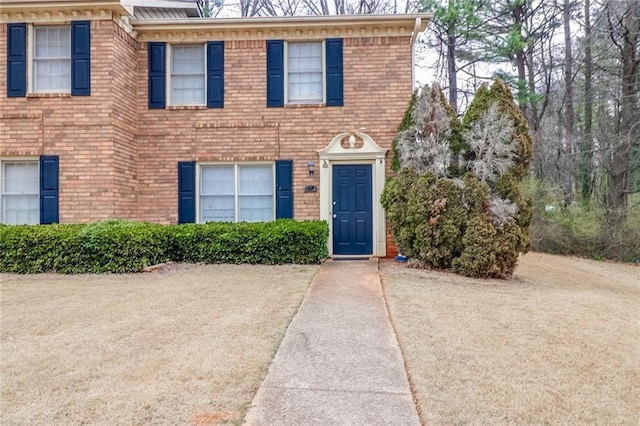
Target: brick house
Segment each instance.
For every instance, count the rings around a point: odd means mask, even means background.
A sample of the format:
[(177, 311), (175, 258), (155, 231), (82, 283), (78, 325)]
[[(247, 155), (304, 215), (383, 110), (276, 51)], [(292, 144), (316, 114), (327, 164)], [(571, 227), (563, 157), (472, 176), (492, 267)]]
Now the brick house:
[(335, 16), (272, 18), (197, 18), (193, 7), (174, 1), (152, 1), (153, 7), (137, 7), (115, 0), (72, 1), (44, 0), (3, 0), (0, 10), (0, 223), (75, 223), (117, 218), (167, 223), (273, 220), (277, 218), (324, 219), (331, 225), (329, 248), (331, 254), (388, 254), (384, 212), (378, 200), (390, 165), (390, 146), (413, 88), (413, 41), (425, 28), (430, 15)]

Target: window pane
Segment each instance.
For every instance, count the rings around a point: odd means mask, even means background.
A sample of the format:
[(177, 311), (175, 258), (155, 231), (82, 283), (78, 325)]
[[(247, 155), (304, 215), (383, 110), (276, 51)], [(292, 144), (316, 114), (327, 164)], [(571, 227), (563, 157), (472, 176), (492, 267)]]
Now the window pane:
[(8, 162), (3, 164), (3, 171), (4, 175), (2, 181), (3, 183), (2, 194), (39, 194), (39, 174), (38, 163), (32, 162), (18, 162), (12, 163)]
[(321, 52), (322, 42), (315, 42), (311, 43), (288, 43), (288, 56), (289, 60), (288, 65), (289, 71), (297, 72), (298, 71), (322, 71), (322, 54)]
[(321, 57), (322, 43), (320, 42), (316, 42), (314, 43), (310, 43), (310, 56), (319, 58)]
[(227, 221), (231, 222), (235, 221), (234, 195), (230, 196), (203, 196), (200, 198), (201, 220), (203, 222), (214, 222)]
[(300, 56), (300, 51), (302, 43), (288, 43), (288, 55), (290, 59), (295, 58)]
[(34, 60), (34, 91), (53, 91), (57, 90), (66, 91), (70, 90), (71, 84), (71, 77), (70, 60)]
[(274, 219), (273, 210), (273, 198), (270, 194), (266, 196), (239, 196), (239, 221), (253, 222), (260, 221), (270, 221)]
[(221, 221), (235, 221), (234, 167), (232, 166), (207, 166), (201, 168), (200, 185), (200, 217), (202, 222)]
[(11, 224), (39, 224), (39, 167), (37, 162), (4, 162), (2, 165), (2, 182), (1, 195), (2, 205), (0, 211), (0, 218), (2, 223)]
[(288, 100), (294, 102), (321, 102), (323, 98), (322, 65), (322, 43), (318, 42), (311, 43), (288, 43)]
[(322, 73), (289, 73), (289, 100), (304, 102), (315, 101), (319, 102), (322, 101), (323, 86), (322, 83)]
[(272, 176), (273, 174), (271, 166), (239, 166), (239, 195), (256, 195), (260, 194), (269, 195), (273, 193), (272, 184)]
[(252, 222), (273, 220), (273, 170), (271, 166), (239, 166), (239, 215), (238, 220)]
[(174, 45), (172, 48), (172, 70), (173, 74), (204, 74), (204, 49), (203, 45)]
[(34, 69), (33, 84), (35, 91), (69, 91), (71, 86), (70, 33), (70, 26), (56, 27), (44, 26), (34, 28), (34, 58), (33, 65)]
[(207, 166), (201, 168), (201, 195), (234, 195), (233, 170), (233, 166)]
[(201, 105), (205, 103), (205, 53), (203, 45), (172, 45), (171, 105)]
[(183, 75), (172, 77), (172, 104), (175, 105), (204, 104), (205, 95), (204, 86), (204, 76), (192, 76)]
[(51, 26), (44, 26), (42, 27), (35, 27), (35, 59), (49, 59), (62, 58), (66, 59), (70, 58), (71, 49), (70, 46), (70, 27), (68, 26), (57, 27)]

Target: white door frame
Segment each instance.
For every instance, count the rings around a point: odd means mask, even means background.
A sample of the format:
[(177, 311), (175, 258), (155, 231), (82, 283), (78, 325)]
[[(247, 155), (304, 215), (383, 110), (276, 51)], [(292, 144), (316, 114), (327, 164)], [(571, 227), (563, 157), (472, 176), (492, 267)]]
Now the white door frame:
[[(386, 257), (386, 229), (385, 212), (380, 202), (380, 198), (385, 184), (386, 154), (388, 150), (377, 145), (369, 135), (359, 132), (353, 133), (343, 133), (336, 135), (324, 149), (317, 151), (319, 155), (320, 181), (320, 219), (326, 221), (329, 225), (328, 251), (330, 256), (333, 255), (333, 244), (332, 191), (333, 186), (332, 165), (337, 164), (372, 164), (372, 198), (373, 256)], [(343, 141), (348, 138), (349, 142), (347, 147), (343, 147)], [(362, 145), (357, 147), (357, 138), (362, 139)]]

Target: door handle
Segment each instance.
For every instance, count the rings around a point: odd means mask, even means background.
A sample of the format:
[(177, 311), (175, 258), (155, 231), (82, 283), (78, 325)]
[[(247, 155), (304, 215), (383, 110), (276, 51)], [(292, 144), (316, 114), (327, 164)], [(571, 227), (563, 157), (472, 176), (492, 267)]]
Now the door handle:
[(334, 214), (332, 215), (334, 219), (337, 218), (337, 214)]

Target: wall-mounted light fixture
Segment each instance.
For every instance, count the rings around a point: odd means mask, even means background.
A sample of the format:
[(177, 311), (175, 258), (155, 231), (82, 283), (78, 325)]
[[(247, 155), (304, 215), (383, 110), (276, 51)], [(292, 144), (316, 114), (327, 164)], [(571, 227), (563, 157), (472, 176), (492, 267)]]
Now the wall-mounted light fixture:
[(309, 161), (308, 164), (309, 176), (314, 176), (315, 171), (314, 167), (315, 165), (314, 161)]

